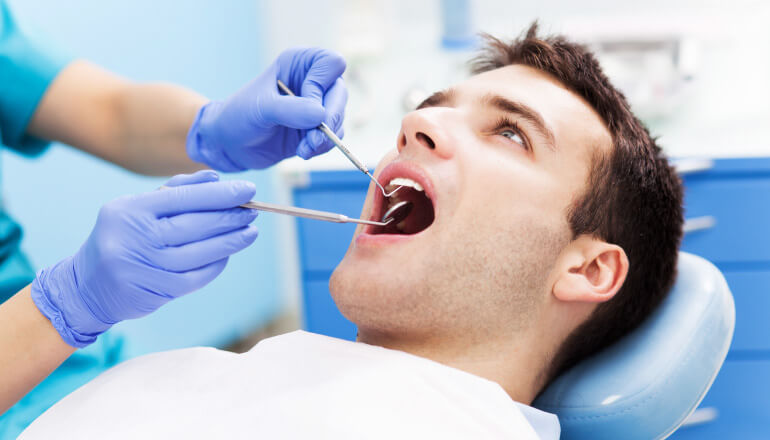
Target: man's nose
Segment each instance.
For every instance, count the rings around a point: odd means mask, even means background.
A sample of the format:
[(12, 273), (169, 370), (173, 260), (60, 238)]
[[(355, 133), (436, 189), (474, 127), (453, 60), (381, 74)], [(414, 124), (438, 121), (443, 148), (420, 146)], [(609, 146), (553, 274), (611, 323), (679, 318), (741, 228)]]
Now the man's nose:
[(453, 144), (450, 140), (442, 118), (438, 109), (424, 109), (414, 111), (406, 115), (402, 120), (402, 124), (397, 143), (397, 148), (400, 154), (405, 148), (420, 150), (428, 150), (442, 158), (447, 159), (452, 157), (454, 153), (454, 148)]

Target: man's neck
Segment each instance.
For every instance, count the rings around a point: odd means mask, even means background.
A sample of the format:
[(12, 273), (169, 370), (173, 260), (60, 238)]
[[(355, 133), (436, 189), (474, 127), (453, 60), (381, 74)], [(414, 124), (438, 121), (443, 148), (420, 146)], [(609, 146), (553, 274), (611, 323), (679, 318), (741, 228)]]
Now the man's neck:
[(358, 342), (370, 344), (401, 351), (432, 360), (495, 382), (500, 385), (513, 400), (528, 405), (533, 401), (542, 386), (541, 372), (543, 364), (543, 355), (536, 350), (530, 349), (531, 345), (526, 343), (529, 338), (515, 337), (516, 343), (511, 343), (512, 338), (497, 340), (484, 339), (475, 341), (469, 337), (455, 338), (449, 342), (446, 338), (426, 337), (422, 338), (400, 337), (380, 332), (368, 332), (359, 328)]

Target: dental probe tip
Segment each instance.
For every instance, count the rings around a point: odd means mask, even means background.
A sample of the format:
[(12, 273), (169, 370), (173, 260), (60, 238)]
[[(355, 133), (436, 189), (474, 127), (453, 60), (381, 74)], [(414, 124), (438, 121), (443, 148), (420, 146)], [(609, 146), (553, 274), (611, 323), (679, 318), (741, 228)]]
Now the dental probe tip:
[(385, 189), (373, 175), (367, 170), (368, 171), (364, 171), (366, 175), (370, 177), (370, 178), (381, 190), (384, 196), (384, 197), (388, 198), (390, 197), (403, 187), (404, 186), (400, 186), (389, 193), (385, 191)]
[(388, 193), (385, 190), (382, 186), (378, 184), (380, 187), (383, 193), (384, 197), (388, 198), (392, 196), (404, 186), (400, 186), (392, 191)]

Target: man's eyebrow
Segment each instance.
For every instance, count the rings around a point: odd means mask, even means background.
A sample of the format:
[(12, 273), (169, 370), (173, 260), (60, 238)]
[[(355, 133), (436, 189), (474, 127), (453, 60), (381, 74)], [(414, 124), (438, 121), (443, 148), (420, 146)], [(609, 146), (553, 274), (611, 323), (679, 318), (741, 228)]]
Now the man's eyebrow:
[(555, 151), (555, 138), (552, 131), (537, 111), (523, 103), (511, 100), (500, 95), (489, 93), (482, 98), (482, 104), (492, 106), (502, 111), (515, 114), (525, 119), (534, 126), (537, 131), (546, 139), (548, 146)]
[(416, 110), (429, 107), (433, 107), (452, 106), (454, 101), (455, 93), (454, 89), (450, 88), (445, 90), (439, 91), (434, 93), (417, 106)]

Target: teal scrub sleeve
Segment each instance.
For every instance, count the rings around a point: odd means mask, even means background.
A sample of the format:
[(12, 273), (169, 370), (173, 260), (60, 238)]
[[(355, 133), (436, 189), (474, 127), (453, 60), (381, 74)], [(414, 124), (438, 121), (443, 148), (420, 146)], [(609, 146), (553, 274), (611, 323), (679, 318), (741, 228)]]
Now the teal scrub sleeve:
[(70, 57), (54, 54), (22, 33), (14, 19), (5, 1), (0, 0), (0, 141), (5, 145), (23, 154), (31, 156), (41, 153), (47, 145), (45, 141), (26, 135), (26, 128), (39, 102), (48, 86), (62, 68), (70, 61)]

